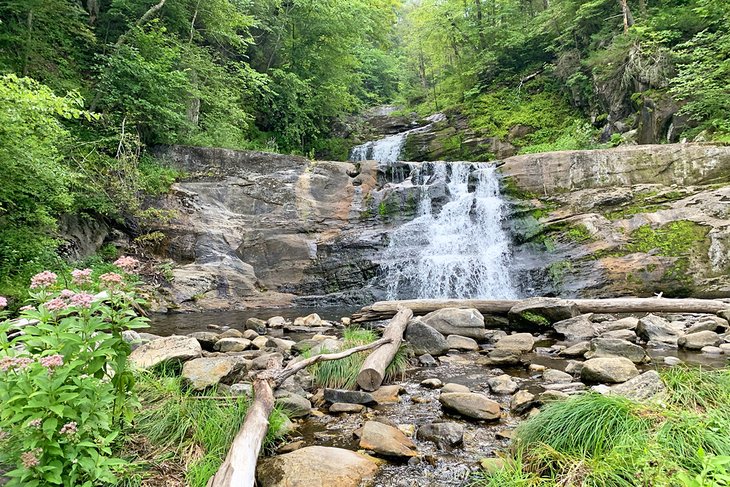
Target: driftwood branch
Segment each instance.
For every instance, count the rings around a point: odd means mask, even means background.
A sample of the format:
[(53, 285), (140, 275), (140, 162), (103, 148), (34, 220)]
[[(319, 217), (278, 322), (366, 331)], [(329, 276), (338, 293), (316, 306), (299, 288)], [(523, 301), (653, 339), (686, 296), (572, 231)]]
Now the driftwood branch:
[(400, 309), (385, 329), (382, 337), (391, 340), (391, 343), (381, 347), (377, 350), (371, 353), (365, 360), (359, 372), (356, 380), (358, 385), (364, 390), (369, 391), (374, 391), (380, 387), (385, 377), (385, 371), (395, 356), (400, 346), (404, 332), (409, 321), (413, 317), (413, 312), (409, 309)]
[[(575, 303), (582, 313), (709, 313), (714, 314), (724, 309), (730, 309), (730, 303), (719, 300), (699, 299), (689, 298), (681, 299), (659, 298), (613, 298), (611, 299), (573, 299), (561, 301)], [(401, 307), (405, 307), (411, 309), (415, 315), (423, 315), (444, 308), (475, 308), (484, 314), (497, 315), (506, 315), (513, 306), (522, 304), (525, 300), (466, 300), (452, 299), (450, 300), (418, 300), (384, 301), (378, 302), (364, 308), (358, 313), (353, 314), (353, 322), (364, 322), (387, 319), (395, 315)]]
[(318, 355), (290, 364), (283, 368), (275, 364), (257, 375), (254, 381), (254, 399), (247, 413), (244, 423), (234, 439), (224, 462), (214, 476), (209, 479), (207, 487), (253, 487), (255, 483), (255, 474), (257, 461), (269, 424), (268, 419), (275, 405), (273, 390), (284, 382), (288, 378), (307, 367), (321, 361), (338, 360), (359, 352), (374, 349), (392, 342), (390, 338), (383, 338), (375, 342), (335, 353)]

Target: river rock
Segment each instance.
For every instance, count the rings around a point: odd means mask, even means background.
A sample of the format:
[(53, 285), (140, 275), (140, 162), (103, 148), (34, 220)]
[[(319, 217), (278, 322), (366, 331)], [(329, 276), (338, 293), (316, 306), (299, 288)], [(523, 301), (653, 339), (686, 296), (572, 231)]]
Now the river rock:
[(343, 342), (334, 338), (327, 338), (323, 340), (319, 340), (316, 345), (309, 349), (309, 352), (312, 356), (315, 355), (327, 353), (334, 352), (341, 350)]
[(487, 383), (494, 394), (512, 394), (517, 391), (519, 387), (517, 383), (511, 379), (513, 378), (507, 374), (503, 374), (498, 376), (487, 379)]
[(252, 341), (260, 336), (259, 333), (258, 333), (254, 330), (248, 329), (250, 330), (245, 330), (243, 333), (243, 338), (247, 339)]
[(650, 370), (631, 379), (623, 383), (611, 387), (611, 392), (618, 394), (637, 401), (644, 401), (652, 398), (658, 394), (665, 392), (666, 388), (659, 375), (656, 371)]
[(570, 397), (567, 393), (557, 390), (546, 390), (538, 395), (538, 401), (543, 404), (551, 402), (558, 401), (566, 399)]
[(631, 342), (636, 341), (638, 337), (633, 330), (625, 329), (618, 330), (613, 330), (598, 334), (600, 338), (611, 338), (629, 341)]
[(357, 487), (373, 478), (378, 469), (377, 463), (372, 459), (352, 451), (338, 448), (318, 446), (309, 446), (287, 454), (260, 460), (257, 470), (257, 479), (260, 487)]
[(442, 355), (448, 352), (449, 346), (446, 338), (438, 331), (425, 323), (419, 319), (414, 319), (409, 322), (405, 334), (405, 339), (410, 345), (416, 355), (428, 354), (434, 356)]
[(701, 348), (700, 352), (702, 353), (714, 355), (718, 355), (723, 353), (723, 349), (719, 347), (715, 346), (706, 346)]
[(673, 366), (679, 365), (683, 363), (682, 360), (677, 357), (671, 356), (666, 356), (663, 361), (666, 365)]
[(566, 365), (565, 372), (574, 375), (578, 375), (581, 373), (584, 363), (584, 362), (576, 360), (569, 360)]
[(598, 331), (603, 334), (603, 333), (621, 330), (634, 330), (638, 327), (639, 319), (635, 317), (627, 317), (618, 320), (602, 322), (598, 328)]
[(460, 424), (452, 422), (442, 422), (440, 423), (432, 423), (426, 424), (418, 428), (416, 436), (420, 441), (430, 441), (436, 444), (441, 448), (445, 447), (452, 447), (461, 444), (463, 440), (464, 431), (464, 427)]
[(365, 406), (359, 404), (341, 403), (335, 403), (329, 406), (329, 413), (333, 414), (345, 413), (350, 414), (360, 413), (365, 410)]
[(547, 383), (569, 383), (573, 381), (573, 378), (571, 374), (559, 370), (553, 369), (548, 369), (542, 373), (543, 381)]
[(479, 350), (479, 346), (474, 339), (457, 335), (450, 335), (446, 337), (446, 339), (449, 349), (453, 349), (463, 351), (475, 351)]
[(219, 334), (219, 339), (226, 338), (244, 338), (244, 336), (243, 332), (233, 328), (224, 331), (223, 333)]
[(287, 324), (287, 320), (284, 317), (280, 316), (276, 316), (269, 318), (266, 323), (266, 325), (270, 328), (274, 329), (278, 329), (282, 328)]
[(485, 340), (487, 343), (494, 344), (502, 338), (508, 334), (503, 330), (499, 330), (489, 329), (491, 330), (486, 330), (485, 335)]
[(436, 360), (432, 355), (428, 354), (423, 354), (418, 357), (418, 361), (421, 366), (428, 367), (436, 367), (438, 366), (438, 362)]
[(480, 340), (484, 339), (485, 335), (485, 324), (483, 315), (475, 309), (447, 308), (443, 308), (430, 313), (423, 317), (422, 321), (442, 334), (447, 336), (453, 334)]
[(590, 345), (590, 349), (585, 355), (586, 359), (597, 358), (626, 357), (635, 363), (643, 363), (647, 358), (646, 352), (643, 347), (624, 340), (613, 338), (596, 338), (591, 341)]
[(377, 403), (371, 394), (367, 392), (324, 388), (324, 399), (330, 403), (344, 403), (368, 405), (373, 405)]
[(273, 365), (281, 364), (283, 360), (283, 356), (279, 351), (274, 353), (267, 353), (259, 356), (253, 359), (251, 363), (251, 368), (255, 370), (263, 370), (269, 368)]
[(284, 352), (291, 352), (292, 348), (296, 343), (295, 341), (274, 337), (270, 337), (270, 341), (279, 351)]
[(440, 388), (444, 385), (443, 384), (441, 380), (437, 378), (429, 378), (422, 381), (421, 381), (420, 385), (427, 388), (434, 389)]
[(245, 330), (255, 330), (258, 334), (262, 335), (266, 334), (267, 328), (266, 329), (267, 322), (263, 320), (256, 318), (248, 318), (245, 324)]
[(545, 329), (549, 328), (551, 324), (557, 322), (578, 316), (580, 312), (576, 304), (570, 301), (554, 298), (549, 298), (540, 297), (536, 298), (530, 298), (522, 301), (510, 309), (508, 316), (511, 325), (518, 328), (539, 329)]
[(591, 320), (592, 314), (584, 314), (554, 323), (553, 327), (556, 332), (564, 336), (567, 341), (575, 341), (588, 340), (597, 335), (596, 326)]
[(382, 386), (375, 391), (371, 392), (371, 394), (376, 402), (379, 404), (391, 404), (400, 402), (400, 396), (405, 390), (402, 386), (397, 384), (395, 385), (388, 385)]
[(446, 383), (441, 389), (440, 393), (452, 393), (456, 392), (461, 393), (466, 393), (470, 392), (470, 388), (462, 384), (452, 383)]
[(228, 389), (228, 393), (232, 396), (236, 397), (239, 396), (247, 396), (251, 397), (253, 394), (253, 385), (250, 383), (237, 383), (231, 385)]
[(318, 327), (323, 325), (323, 321), (317, 313), (313, 313), (305, 317), (297, 317), (294, 321), (294, 326)]
[(637, 335), (643, 340), (652, 343), (666, 345), (676, 346), (679, 338), (683, 331), (680, 327), (673, 325), (665, 319), (655, 315), (650, 314), (640, 319), (636, 331)]
[(499, 404), (482, 394), (476, 393), (443, 393), (439, 396), (439, 400), (445, 409), (452, 410), (464, 416), (475, 419), (482, 420), (498, 420), (501, 416), (500, 408)]
[(203, 350), (209, 351), (213, 351), (215, 343), (220, 339), (219, 334), (214, 332), (204, 331), (195, 332), (188, 334), (188, 336), (196, 339), (200, 344)]
[(519, 354), (530, 352), (534, 346), (535, 340), (531, 334), (527, 333), (516, 333), (518, 334), (508, 335), (500, 339), (495, 346), (495, 350), (502, 350)]
[(679, 337), (677, 342), (680, 347), (692, 350), (699, 350), (706, 346), (716, 346), (723, 342), (722, 340), (716, 332), (712, 331), (700, 331), (698, 332), (689, 334)]
[(304, 397), (298, 394), (288, 393), (282, 396), (276, 398), (276, 402), (285, 412), (289, 418), (296, 418), (305, 417), (310, 414), (312, 407), (311, 402)]
[(559, 352), (559, 354), (564, 356), (571, 357), (582, 357), (590, 348), (590, 341), (582, 341), (564, 349)]
[(518, 414), (522, 414), (531, 408), (535, 402), (535, 396), (527, 391), (519, 391), (513, 395), (510, 401), (510, 408), (514, 413)]
[(241, 370), (245, 368), (247, 361), (241, 357), (231, 356), (223, 356), (221, 357), (210, 357), (198, 358), (185, 362), (183, 366), (181, 375), (186, 384), (194, 390), (202, 390), (215, 385), (222, 381), (234, 378)]
[(144, 369), (151, 368), (164, 363), (173, 361), (184, 362), (201, 356), (202, 350), (200, 343), (194, 338), (174, 335), (172, 336), (158, 339), (142, 345), (133, 351), (129, 358), (132, 365), (138, 368)]
[(620, 357), (614, 358), (593, 358), (585, 362), (581, 371), (581, 378), (589, 382), (622, 383), (640, 374), (633, 362), (627, 358)]
[(388, 457), (413, 457), (417, 455), (416, 447), (412, 440), (397, 428), (375, 421), (366, 421), (363, 427), (359, 445), (360, 447)]
[(219, 340), (218, 340), (214, 346), (214, 350), (222, 352), (238, 352), (247, 350), (251, 346), (252, 342), (250, 340), (243, 338), (224, 338)]

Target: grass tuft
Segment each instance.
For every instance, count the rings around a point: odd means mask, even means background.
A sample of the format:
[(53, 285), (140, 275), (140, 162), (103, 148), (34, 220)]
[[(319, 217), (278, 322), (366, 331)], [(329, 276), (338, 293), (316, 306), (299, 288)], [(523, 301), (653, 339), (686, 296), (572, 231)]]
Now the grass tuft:
[(671, 405), (689, 409), (706, 410), (730, 404), (730, 369), (708, 370), (701, 367), (677, 366), (666, 369), (661, 372), (661, 377), (668, 389), (667, 400)]

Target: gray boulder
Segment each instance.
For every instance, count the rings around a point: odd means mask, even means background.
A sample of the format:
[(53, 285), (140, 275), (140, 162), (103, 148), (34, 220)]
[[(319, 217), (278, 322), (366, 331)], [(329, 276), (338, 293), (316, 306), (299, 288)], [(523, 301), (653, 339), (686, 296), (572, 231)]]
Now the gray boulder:
[(202, 350), (200, 344), (195, 338), (173, 335), (173, 336), (157, 339), (142, 345), (135, 349), (131, 354), (129, 358), (131, 364), (138, 368), (144, 369), (151, 368), (164, 363), (171, 362), (184, 362), (201, 356)]
[(524, 300), (510, 309), (508, 316), (510, 324), (514, 327), (532, 329), (548, 329), (553, 323), (575, 317), (581, 314), (575, 303), (561, 299), (539, 297)]
[(432, 327), (439, 332), (446, 336), (454, 334), (480, 340), (484, 339), (485, 335), (485, 324), (483, 315), (477, 309), (443, 308), (430, 313), (423, 317), (423, 322)]
[(476, 393), (443, 393), (439, 396), (439, 400), (445, 409), (454, 411), (464, 416), (475, 419), (482, 420), (498, 420), (501, 416), (500, 408), (499, 404), (482, 394)]
[(448, 335), (446, 339), (449, 349), (452, 349), (462, 351), (475, 351), (479, 350), (479, 345), (474, 339), (457, 335)]
[(581, 378), (586, 381), (590, 382), (611, 383), (620, 383), (625, 382), (639, 374), (638, 370), (632, 361), (623, 357), (615, 358), (596, 358), (588, 360), (585, 362), (581, 371)]
[(203, 349), (209, 351), (213, 351), (215, 343), (221, 338), (218, 333), (206, 331), (202, 331), (198, 332), (189, 333), (188, 336), (197, 339)]
[(654, 370), (650, 370), (623, 383), (611, 387), (611, 392), (624, 396), (637, 401), (645, 401), (650, 399), (657, 395), (666, 391), (666, 387), (662, 381), (658, 373)]
[(689, 334), (679, 337), (678, 342), (677, 342), (680, 347), (692, 350), (699, 350), (707, 346), (717, 346), (723, 341), (716, 332), (706, 330)]
[(643, 347), (625, 340), (614, 338), (595, 338), (590, 343), (590, 349), (585, 355), (586, 359), (599, 358), (624, 357), (629, 359), (635, 363), (641, 363), (647, 360), (646, 352)]
[(324, 391), (324, 399), (330, 403), (344, 403), (368, 405), (372, 405), (377, 404), (371, 393), (359, 391), (354, 391), (325, 388)]
[(496, 343), (495, 348), (497, 350), (503, 350), (520, 354), (529, 352), (533, 349), (535, 341), (534, 337), (528, 333), (516, 333), (518, 334), (508, 335), (502, 338)]
[(248, 361), (241, 357), (233, 356), (224, 356), (220, 357), (211, 357), (197, 358), (184, 363), (181, 375), (185, 383), (194, 390), (202, 390), (220, 383), (234, 379), (245, 367)]
[(384, 456), (400, 458), (417, 456), (416, 446), (411, 439), (406, 436), (398, 429), (382, 423), (374, 421), (367, 421), (363, 427), (359, 445), (362, 448), (373, 451)]
[(298, 394), (288, 393), (277, 398), (276, 403), (284, 410), (288, 417), (294, 418), (307, 417), (311, 412), (312, 406), (309, 400)]
[(636, 331), (637, 335), (644, 341), (656, 344), (676, 346), (679, 338), (683, 332), (682, 328), (669, 322), (665, 319), (652, 314), (640, 319)]
[(261, 335), (266, 334), (267, 328), (266, 329), (267, 322), (263, 320), (256, 318), (249, 318), (245, 324), (245, 330), (252, 330)]
[(518, 414), (522, 414), (530, 409), (535, 403), (535, 396), (527, 391), (519, 391), (513, 395), (510, 401), (510, 408), (514, 413)]
[(214, 348), (217, 351), (224, 352), (237, 352), (244, 351), (250, 347), (252, 343), (250, 340), (243, 338), (222, 338), (215, 343)]
[(591, 320), (593, 314), (585, 314), (554, 323), (553, 326), (556, 332), (564, 336), (567, 341), (575, 341), (588, 340), (597, 335), (596, 326)]
[(571, 374), (559, 370), (553, 369), (547, 369), (542, 374), (544, 382), (549, 383), (569, 383), (573, 381), (573, 378)]
[(432, 423), (426, 424), (418, 428), (416, 437), (422, 441), (430, 441), (436, 444), (440, 447), (452, 447), (461, 444), (463, 440), (464, 428), (461, 424), (450, 422), (443, 422), (439, 423)]
[(405, 335), (405, 339), (410, 345), (416, 355), (428, 354), (432, 356), (442, 355), (448, 352), (449, 346), (444, 335), (431, 326), (428, 325), (418, 318), (410, 321), (406, 329)]
[(487, 383), (491, 391), (495, 394), (512, 394), (517, 391), (519, 387), (517, 383), (511, 379), (513, 378), (507, 374), (503, 374), (498, 376), (487, 379)]

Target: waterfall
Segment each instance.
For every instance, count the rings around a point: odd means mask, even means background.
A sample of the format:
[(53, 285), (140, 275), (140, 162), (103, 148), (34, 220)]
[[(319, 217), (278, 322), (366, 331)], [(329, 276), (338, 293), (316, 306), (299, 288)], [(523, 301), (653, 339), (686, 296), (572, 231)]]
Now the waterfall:
[(385, 164), (397, 162), (405, 142), (408, 132), (403, 132), (357, 146), (353, 148), (349, 160), (356, 161), (375, 160)]
[[(508, 238), (502, 227), (504, 203), (500, 196), (498, 175), (493, 164), (447, 163), (423, 164), (413, 177), (423, 182), (418, 217), (394, 230), (384, 256), (382, 268), (388, 299), (423, 298), (479, 298), (506, 299), (516, 297), (516, 292), (511, 281), (508, 267), (510, 258)], [(446, 202), (437, 212), (432, 209), (432, 195), (444, 191)]]

